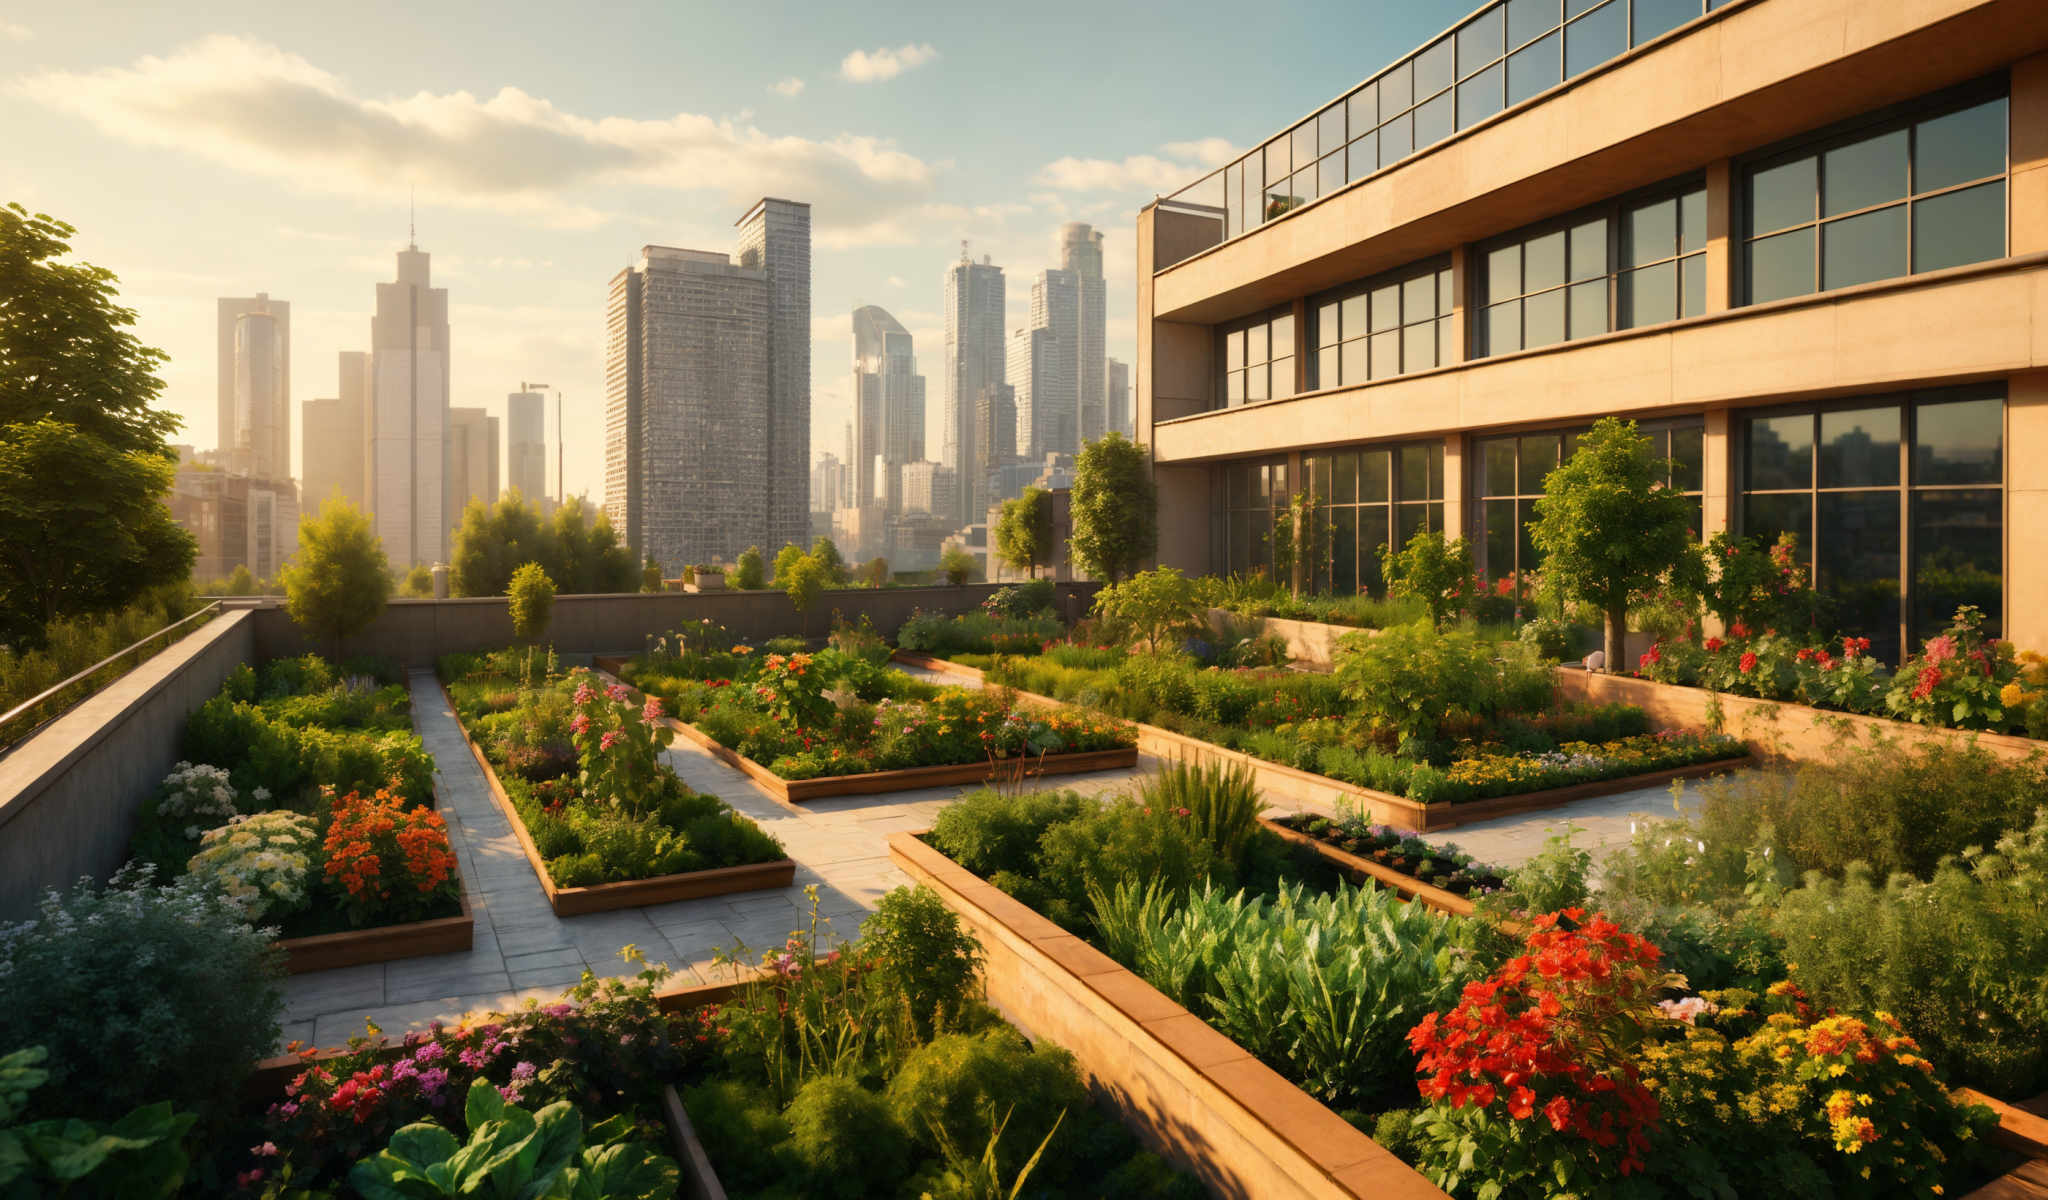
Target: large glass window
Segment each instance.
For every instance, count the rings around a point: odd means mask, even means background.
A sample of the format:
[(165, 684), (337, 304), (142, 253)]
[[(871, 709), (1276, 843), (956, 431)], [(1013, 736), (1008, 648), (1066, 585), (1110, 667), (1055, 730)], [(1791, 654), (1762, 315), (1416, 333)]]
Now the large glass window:
[(1311, 388), (1347, 386), (1440, 365), (1450, 356), (1451, 272), (1447, 261), (1439, 259), (1392, 272), (1315, 297), (1310, 302)]
[(1443, 529), (1443, 442), (1435, 441), (1348, 449), (1304, 455), (1302, 484), (1318, 498), (1329, 549), (1321, 561), (1312, 564), (1312, 586), (1319, 592), (1380, 594), (1385, 589), (1380, 557), (1383, 546), (1404, 544), (1419, 529)]
[(1896, 663), (1905, 649), (1940, 631), (1963, 603), (1982, 608), (1992, 633), (2002, 628), (2003, 387), (1990, 386), (1864, 398), (1745, 418), (1741, 423), (1739, 530), (1767, 541), (1793, 533), (1817, 587), (1834, 605), (1833, 619), (1848, 633), (1872, 638), (1872, 652)]
[[(1474, 440), (1466, 467), (1471, 498), (1475, 571), (1490, 581), (1519, 579), (1541, 563), (1529, 534), (1535, 502), (1543, 496), (1546, 476), (1572, 454), (1587, 427), (1544, 430)], [(1693, 498), (1695, 533), (1701, 528), (1704, 439), (1704, 421), (1697, 417), (1638, 424), (1639, 431), (1651, 441), (1653, 456), (1672, 461), (1666, 484)]]
[(1220, 345), (1217, 357), (1223, 368), (1218, 395), (1221, 408), (1295, 395), (1294, 319), (1290, 308), (1270, 312), (1259, 317), (1224, 326), (1218, 336)]
[(1744, 169), (1742, 190), (1746, 219), (1744, 266), (1749, 303), (1757, 303), (2001, 257), (2006, 253), (2007, 100), (2001, 82), (1995, 95), (1978, 86), (1769, 153)]
[(1227, 572), (1241, 574), (1272, 570), (1271, 544), (1274, 512), (1285, 508), (1292, 493), (1288, 481), (1288, 463), (1284, 457), (1227, 463), (1216, 471), (1218, 484), (1215, 500), (1221, 519), (1217, 524), (1223, 536), (1218, 559)]
[(1499, 354), (1701, 314), (1705, 311), (1705, 190), (1696, 178), (1614, 201), (1520, 230), (1478, 248), (1481, 307), (1474, 343), (1480, 355)]

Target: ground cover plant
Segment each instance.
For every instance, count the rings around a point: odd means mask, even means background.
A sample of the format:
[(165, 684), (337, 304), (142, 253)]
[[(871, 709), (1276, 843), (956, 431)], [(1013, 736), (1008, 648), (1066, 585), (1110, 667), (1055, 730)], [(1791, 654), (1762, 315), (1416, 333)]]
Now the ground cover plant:
[(188, 719), (181, 747), (185, 755), (141, 809), (131, 853), (169, 879), (188, 876), (222, 896), (249, 921), (295, 937), (413, 922), (460, 913), (460, 886), (443, 816), (432, 808), (434, 763), (411, 728), (410, 697), (393, 667), (370, 661), (337, 666), (314, 654), (237, 669), (217, 694)]
[(660, 752), (673, 740), (659, 697), (635, 704), (624, 686), (606, 685), (586, 669), (561, 673), (527, 650), (505, 650), (483, 655), (450, 655), (438, 667), (466, 731), (487, 758), (558, 888), (635, 880), (784, 858), (779, 842), (715, 797), (692, 791), (661, 763)]
[(1505, 890), (1508, 881), (1500, 870), (1477, 862), (1450, 843), (1433, 843), (1406, 832), (1370, 822), (1359, 809), (1352, 806), (1333, 819), (1310, 813), (1294, 813), (1277, 818), (1277, 823), (1356, 856), (1364, 858), (1457, 895), (1470, 896)]
[(932, 685), (885, 666), (890, 652), (882, 640), (842, 626), (825, 650), (780, 653), (736, 641), (718, 627), (706, 625), (682, 632), (628, 663), (623, 675), (630, 684), (665, 703), (674, 716), (787, 780), (940, 765), (960, 765), (1134, 746), (1136, 733), (1123, 722), (1090, 713), (1025, 708), (1000, 689), (979, 690)]

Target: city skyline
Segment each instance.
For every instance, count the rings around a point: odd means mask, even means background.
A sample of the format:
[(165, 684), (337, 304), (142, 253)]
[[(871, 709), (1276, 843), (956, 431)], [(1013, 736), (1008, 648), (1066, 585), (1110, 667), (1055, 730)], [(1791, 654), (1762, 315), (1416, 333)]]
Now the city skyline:
[[(1253, 36), (1304, 67), (1253, 106), (1204, 95), (1170, 115), (1151, 107), (1119, 114), (1116, 96), (1163, 84), (1165, 66), (1139, 51), (1155, 33), (1135, 20), (1053, 5), (998, 33), (937, 8), (893, 14), (882, 30), (850, 13), (805, 13), (795, 36), (766, 54), (698, 57), (651, 91), (630, 81), (683, 45), (741, 38), (756, 19), (711, 8), (611, 10), (567, 26), (516, 6), (483, 23), (457, 5), (428, 12), (372, 2), (346, 24), (280, 10), (106, 10), (88, 3), (14, 17), (23, 31), (0, 74), (0, 119), (13, 118), (19, 201), (78, 226), (77, 257), (113, 269), (145, 341), (168, 350), (166, 405), (186, 418), (179, 441), (219, 446), (216, 298), (264, 293), (291, 297), (291, 402), (335, 396), (334, 354), (362, 346), (363, 295), (407, 241), (408, 190), (417, 191), (418, 242), (434, 249), (436, 282), (451, 289), (451, 404), (507, 418), (506, 396), (524, 379), (549, 379), (566, 398), (568, 493), (602, 494), (602, 291), (624, 245), (726, 245), (733, 214), (764, 193), (813, 201), (818, 220), (812, 330), (812, 442), (833, 447), (851, 410), (842, 314), (867, 302), (886, 306), (925, 348), (927, 378), (936, 373), (944, 327), (940, 276), (965, 239), (1024, 280), (1058, 262), (1047, 249), (1060, 223), (1085, 219), (1105, 232), (1109, 357), (1133, 359), (1134, 212), (1269, 131), (1271, 107), (1309, 107), (1354, 82), (1459, 13), (1309, 9), (1287, 14)], [(1095, 55), (1125, 64), (1033, 101), (1027, 121), (1005, 81), (1070, 59), (1072, 22), (1086, 12)], [(890, 78), (849, 79), (841, 59), (907, 43), (930, 44), (931, 58)], [(938, 458), (941, 387), (927, 396), (928, 456)], [(1005, 329), (1028, 321), (1028, 288), (1011, 287)], [(1345, 53), (1308, 31), (1334, 22), (1356, 35)], [(1202, 51), (1216, 72), (1250, 47), (1241, 41)], [(157, 204), (125, 205), (132, 177), (148, 177)], [(294, 410), (291, 476), (306, 475)], [(474, 54), (422, 54), (423, 47), (473, 43)], [(794, 96), (775, 89), (791, 77), (807, 81)], [(548, 491), (560, 488), (549, 446)]]

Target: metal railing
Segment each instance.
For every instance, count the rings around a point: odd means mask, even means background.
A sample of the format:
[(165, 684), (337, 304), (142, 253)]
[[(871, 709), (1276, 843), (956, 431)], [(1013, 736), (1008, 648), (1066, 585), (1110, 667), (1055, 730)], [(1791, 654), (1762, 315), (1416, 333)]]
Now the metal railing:
[[(201, 624), (222, 611), (222, 603), (216, 600), (57, 683), (0, 714), (0, 757), (8, 754), (34, 734), (98, 691), (99, 687), (87, 688), (72, 701), (43, 716), (18, 733), (10, 733), (14, 728), (35, 717), (40, 707), (56, 699), (68, 689), (87, 683), (97, 673), (180, 629), (197, 622)], [(136, 665), (150, 657), (146, 655), (136, 661)], [(103, 682), (110, 684), (117, 675)]]
[(1162, 210), (1214, 218), (1220, 214), (1215, 245), (1228, 241), (1405, 159), (1472, 126), (1533, 101), (1566, 82), (1702, 18), (1733, 0), (1493, 0), (1440, 36), (1233, 161), (1156, 202)]

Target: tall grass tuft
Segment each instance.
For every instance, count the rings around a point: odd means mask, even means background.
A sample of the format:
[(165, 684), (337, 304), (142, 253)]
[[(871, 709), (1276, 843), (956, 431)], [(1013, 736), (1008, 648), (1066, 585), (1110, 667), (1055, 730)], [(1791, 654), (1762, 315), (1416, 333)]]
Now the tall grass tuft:
[(1140, 787), (1140, 803), (1160, 811), (1175, 813), (1185, 810), (1194, 829), (1215, 848), (1221, 860), (1232, 864), (1240, 861), (1244, 845), (1258, 827), (1257, 816), (1263, 806), (1252, 771), (1242, 765), (1217, 763), (1197, 764), (1181, 761), (1159, 769)]

